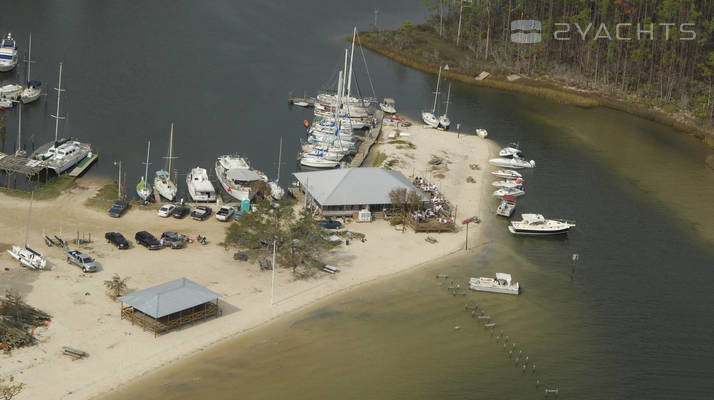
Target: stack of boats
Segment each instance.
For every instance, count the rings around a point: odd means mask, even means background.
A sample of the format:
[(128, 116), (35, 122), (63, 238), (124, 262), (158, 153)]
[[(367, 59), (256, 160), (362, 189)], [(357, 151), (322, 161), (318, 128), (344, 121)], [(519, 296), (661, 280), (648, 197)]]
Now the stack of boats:
[[(504, 196), (517, 197), (525, 195), (525, 191), (523, 190), (524, 180), (521, 174), (510, 169), (505, 169), (492, 172), (495, 175), (505, 179), (491, 183), (498, 188), (492, 195), (503, 198)], [(490, 163), (497, 166), (515, 168), (531, 168), (535, 166), (535, 162), (531, 160), (529, 163), (522, 158), (522, 153), (518, 144), (512, 141), (508, 146), (500, 150), (499, 154), (500, 158), (490, 159)], [(507, 210), (509, 204), (503, 203), (498, 207)], [(512, 208), (508, 215), (509, 217), (512, 212)], [(515, 208), (515, 202), (512, 207)], [(498, 215), (505, 215), (500, 213)]]
[(336, 91), (332, 93), (321, 93), (316, 96), (313, 122), (308, 127), (307, 140), (302, 143), (299, 159), (301, 165), (314, 168), (333, 168), (338, 166), (344, 158), (356, 152), (360, 141), (355, 131), (371, 127), (377, 99), (371, 98), (357, 98), (352, 96), (351, 92), (353, 72), (354, 41), (355, 28), (351, 50), (345, 49), (344, 69), (339, 71)]

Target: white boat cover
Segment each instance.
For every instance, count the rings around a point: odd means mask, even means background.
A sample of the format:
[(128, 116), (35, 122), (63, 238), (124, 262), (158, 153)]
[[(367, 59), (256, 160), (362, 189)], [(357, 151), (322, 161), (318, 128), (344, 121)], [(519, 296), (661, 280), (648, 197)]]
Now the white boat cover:
[(238, 181), (243, 181), (245, 182), (262, 180), (262, 177), (256, 172), (252, 170), (239, 168), (240, 169), (232, 169), (226, 172), (226, 176), (230, 179)]

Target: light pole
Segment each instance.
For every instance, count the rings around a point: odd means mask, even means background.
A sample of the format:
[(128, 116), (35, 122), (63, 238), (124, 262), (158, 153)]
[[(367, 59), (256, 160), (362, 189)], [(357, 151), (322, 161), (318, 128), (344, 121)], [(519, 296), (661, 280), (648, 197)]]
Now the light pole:
[(118, 198), (121, 199), (121, 172), (122, 164), (121, 160), (117, 161), (114, 161), (114, 165), (117, 166), (118, 164)]

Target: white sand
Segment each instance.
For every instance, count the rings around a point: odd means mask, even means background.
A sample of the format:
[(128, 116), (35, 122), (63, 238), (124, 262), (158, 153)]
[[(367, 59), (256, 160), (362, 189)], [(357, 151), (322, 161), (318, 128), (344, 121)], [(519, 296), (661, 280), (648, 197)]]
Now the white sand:
[[(33, 206), (30, 245), (46, 254), (54, 268), (41, 272), (23, 270), (5, 251), (7, 245), (23, 243), (28, 202), (0, 194), (0, 248), (0, 287), (16, 287), (25, 291), (26, 302), (54, 316), (49, 326), (35, 331), (40, 344), (0, 355), (0, 376), (12, 375), (27, 386), (18, 399), (84, 399), (97, 397), (129, 381), (203, 350), (209, 346), (333, 294), (373, 280), (407, 270), (458, 251), (464, 247), (464, 233), (433, 234), (439, 241), (433, 245), (425, 242), (425, 234), (402, 233), (384, 221), (363, 224), (351, 223), (347, 229), (367, 234), (367, 241), (341, 247), (328, 257), (330, 262), (343, 270), (336, 275), (320, 274), (316, 279), (294, 280), (288, 270), (279, 270), (275, 304), (271, 305), (271, 273), (259, 271), (256, 265), (232, 260), (233, 249), (228, 251), (217, 245), (223, 238), (226, 225), (212, 218), (204, 222), (158, 218), (154, 212), (135, 207), (120, 219), (109, 218), (105, 213), (83, 207), (84, 200), (92, 196), (99, 185), (85, 179), (77, 182), (85, 187), (74, 188), (53, 201), (36, 201)], [(129, 286), (132, 291), (182, 277), (187, 277), (221, 294), (222, 316), (156, 337), (120, 319), (120, 305), (106, 297), (103, 282), (115, 273), (130, 277)], [(438, 132), (417, 126), (407, 129), (411, 136), (403, 139), (416, 144), (416, 150), (400, 150), (391, 144), (379, 144), (376, 149), (400, 158), (395, 168), (410, 176), (413, 170), (423, 176), (432, 154), (447, 157), (449, 162), (443, 178), (434, 178), (444, 194), (458, 206), (458, 222), (478, 212), (483, 194), (481, 183), (488, 156), (488, 142), (477, 137)], [(169, 230), (192, 235), (207, 235), (210, 242), (206, 247), (193, 242), (186, 249), (149, 251), (140, 246), (120, 251), (103, 241), (105, 231), (120, 231), (132, 241), (135, 232), (144, 229), (156, 234)], [(101, 266), (98, 273), (84, 274), (74, 265), (68, 265), (59, 249), (45, 247), (41, 234), (58, 234), (61, 227), (65, 239), (75, 236), (77, 231), (91, 233), (95, 242), (86, 251), (97, 258)], [(69, 346), (89, 352), (90, 358), (74, 361), (61, 354), (62, 346)], [(469, 243), (479, 242), (478, 226), (471, 225)], [(468, 164), (479, 164), (483, 170), (471, 170)], [(465, 183), (468, 176), (474, 177), (477, 183)]]

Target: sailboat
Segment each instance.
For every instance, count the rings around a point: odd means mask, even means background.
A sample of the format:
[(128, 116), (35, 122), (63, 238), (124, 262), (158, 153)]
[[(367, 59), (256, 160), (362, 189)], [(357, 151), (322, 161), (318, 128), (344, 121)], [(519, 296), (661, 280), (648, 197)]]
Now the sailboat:
[(439, 126), (446, 130), (448, 130), (448, 129), (450, 125), (450, 120), (447, 114), (448, 114), (448, 110), (450, 95), (451, 84), (450, 82), (447, 94), (446, 107), (445, 111), (443, 115), (439, 117)]
[(160, 170), (156, 171), (156, 175), (154, 181), (154, 186), (161, 196), (173, 202), (177, 192), (177, 188), (175, 183), (171, 181), (170, 176), (172, 164), (173, 154), (172, 156), (173, 136), (173, 122), (171, 126), (168, 162), (168, 171), (164, 170)]
[(425, 124), (436, 129), (439, 125), (439, 121), (435, 114), (438, 95), (439, 93), (440, 78), (442, 69), (440, 65), (438, 76), (436, 90), (434, 93), (435, 94), (434, 103), (431, 111), (422, 111), (421, 115), (423, 120)]
[(34, 61), (31, 61), (31, 48), (32, 44), (31, 35), (30, 33), (29, 40), (28, 54), (27, 65), (27, 85), (25, 89), (21, 92), (20, 98), (23, 104), (25, 104), (36, 101), (40, 97), (41, 93), (41, 82), (36, 80), (32, 81), (30, 77), (31, 63)]
[(268, 185), (270, 189), (271, 195), (275, 200), (279, 200), (283, 198), (284, 194), (284, 189), (280, 187), (279, 183), (281, 163), (282, 151), (282, 136), (280, 142), (279, 153), (278, 168), (277, 175), (275, 180), (269, 182)]
[(28, 214), (28, 220), (26, 230), (24, 247), (17, 246), (13, 245), (12, 248), (7, 251), (12, 257), (19, 261), (22, 266), (33, 269), (45, 269), (47, 262), (43, 255), (29, 247), (27, 243), (28, 239), (33, 197), (34, 197), (34, 189), (31, 194), (30, 203)]
[(146, 166), (145, 171), (145, 176), (141, 177), (140, 181), (137, 185), (136, 190), (139, 197), (145, 201), (149, 201), (152, 193), (151, 186), (148, 182), (148, 169), (149, 165), (150, 141), (148, 141), (147, 148), (147, 155), (145, 165)]

